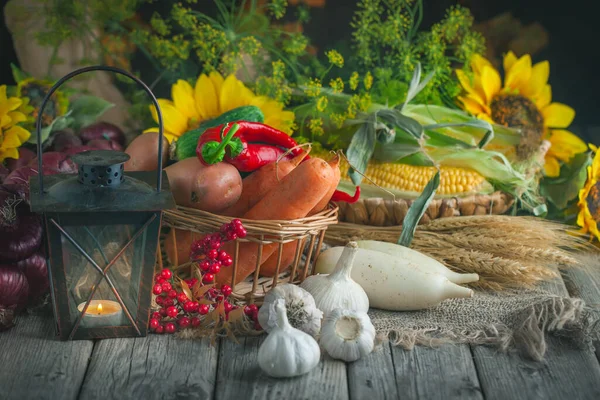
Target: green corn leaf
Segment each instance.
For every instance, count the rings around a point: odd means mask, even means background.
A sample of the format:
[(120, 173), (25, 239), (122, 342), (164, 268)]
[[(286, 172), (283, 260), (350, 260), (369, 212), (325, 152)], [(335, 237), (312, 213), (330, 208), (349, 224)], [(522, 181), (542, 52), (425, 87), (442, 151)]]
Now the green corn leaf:
[(440, 172), (439, 169), (428, 183), (419, 197), (411, 205), (403, 221), (402, 232), (397, 244), (407, 247), (410, 247), (418, 223), (424, 214), (435, 195), (437, 189), (440, 183)]
[(486, 121), (477, 119), (472, 119), (466, 122), (452, 123), (441, 123), (430, 125), (423, 126), (425, 130), (433, 130), (437, 129), (453, 127), (462, 128), (469, 127), (482, 129), (486, 132), (483, 137), (479, 140), (478, 147), (482, 148), (490, 142), (494, 137), (494, 129), (490, 123)]
[(429, 74), (421, 82), (421, 75), (422, 71), (421, 64), (418, 62), (415, 68), (411, 82), (407, 93), (406, 98), (402, 106), (402, 109), (420, 93), (433, 77), (434, 73), (433, 71)]
[(384, 145), (377, 145), (373, 154), (374, 159), (384, 162), (396, 162), (406, 157), (413, 155), (413, 154), (421, 152), (421, 148), (418, 143), (391, 143)]
[(394, 109), (384, 109), (376, 111), (377, 118), (392, 126), (399, 128), (403, 131), (409, 134), (416, 139), (420, 139), (423, 135), (423, 126), (417, 121), (411, 118), (404, 115), (399, 111)]
[(356, 185), (360, 185), (363, 176), (360, 173), (364, 174), (368, 163), (374, 151), (377, 138), (376, 137), (374, 115), (368, 119), (370, 120), (360, 126), (353, 136), (350, 144), (347, 149), (347, 155), (348, 161), (351, 166), (348, 174), (352, 181)]

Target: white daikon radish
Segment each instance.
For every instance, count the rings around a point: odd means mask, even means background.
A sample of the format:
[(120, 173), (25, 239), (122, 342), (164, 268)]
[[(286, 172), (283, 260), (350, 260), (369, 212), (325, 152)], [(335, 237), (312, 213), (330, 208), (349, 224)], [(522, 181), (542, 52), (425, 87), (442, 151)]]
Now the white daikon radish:
[[(420, 270), (410, 265), (411, 261), (394, 257), (382, 252), (364, 249), (358, 249), (350, 277), (363, 288), (367, 295), (371, 307), (387, 310), (398, 311), (404, 311), (424, 309), (434, 306), (446, 299), (455, 298), (466, 298), (474, 296), (472, 290), (450, 282), (447, 278), (437, 273)], [(316, 268), (316, 273), (327, 274), (333, 271), (345, 247), (334, 247), (323, 252), (318, 258)]]
[(438, 273), (454, 283), (459, 284), (474, 282), (478, 281), (479, 277), (477, 273), (463, 274), (457, 273), (451, 270), (438, 261), (427, 256), (419, 252), (403, 246), (391, 243), (371, 240), (356, 241), (360, 248), (382, 252), (390, 255), (394, 257), (404, 259), (416, 268), (423, 271)]

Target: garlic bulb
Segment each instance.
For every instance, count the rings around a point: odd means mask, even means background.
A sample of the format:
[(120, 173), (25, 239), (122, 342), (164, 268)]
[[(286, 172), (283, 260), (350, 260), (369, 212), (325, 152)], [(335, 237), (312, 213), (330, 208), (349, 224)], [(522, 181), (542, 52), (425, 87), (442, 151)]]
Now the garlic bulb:
[(268, 333), (277, 326), (278, 317), (275, 308), (277, 300), (283, 299), (285, 303), (287, 318), (291, 326), (315, 337), (320, 331), (323, 314), (316, 306), (315, 301), (311, 294), (305, 290), (293, 284), (281, 284), (269, 291), (266, 295), (258, 313), (258, 320), (262, 328)]
[(268, 336), (260, 347), (258, 353), (258, 364), (263, 371), (270, 376), (275, 377), (291, 377), (305, 374), (318, 365), (320, 358), (320, 349), (318, 344), (314, 338), (308, 334), (294, 328), (289, 324), (283, 299), (278, 299), (275, 303), (275, 308), (277, 315), (277, 325), (271, 331)]
[(351, 278), (351, 272), (354, 260), (358, 250), (357, 242), (349, 242), (344, 249), (331, 274), (327, 275), (316, 275), (306, 278), (300, 286), (309, 292), (314, 298), (317, 307), (323, 312), (325, 316), (334, 309), (339, 308), (363, 312), (367, 312), (369, 308), (369, 301), (367, 295), (361, 286)]
[(350, 362), (356, 361), (362, 357), (371, 353), (374, 347), (375, 337), (375, 329), (366, 313), (337, 308), (327, 315), (323, 324), (320, 339), (321, 347), (333, 358)]

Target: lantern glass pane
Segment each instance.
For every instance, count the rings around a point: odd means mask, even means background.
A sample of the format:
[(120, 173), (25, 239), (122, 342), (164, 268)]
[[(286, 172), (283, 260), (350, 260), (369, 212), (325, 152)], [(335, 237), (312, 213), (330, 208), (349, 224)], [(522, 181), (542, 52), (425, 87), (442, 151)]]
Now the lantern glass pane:
[[(71, 321), (75, 322), (82, 311), (84, 303), (88, 300), (94, 286), (98, 286), (80, 327), (109, 326), (132, 326), (119, 300), (125, 305), (133, 320), (137, 318), (138, 303), (141, 275), (143, 267), (147, 235), (144, 230), (127, 246), (141, 228), (141, 225), (112, 225), (102, 226), (94, 225), (92, 226), (67, 226), (63, 229), (73, 238), (89, 258), (84, 255), (80, 250), (65, 237), (62, 237), (63, 260), (66, 270), (69, 306)], [(106, 274), (111, 283), (103, 276), (102, 271), (116, 258)], [(97, 310), (100, 302), (102, 310)], [(119, 298), (115, 295), (115, 290), (118, 294)], [(99, 316), (94, 316), (94, 311)]]

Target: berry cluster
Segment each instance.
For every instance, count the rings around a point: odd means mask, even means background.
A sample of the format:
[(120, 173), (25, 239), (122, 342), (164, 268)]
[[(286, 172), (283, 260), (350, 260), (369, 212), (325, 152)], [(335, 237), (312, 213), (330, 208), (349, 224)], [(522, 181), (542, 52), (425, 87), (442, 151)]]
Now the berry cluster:
[[(222, 285), (219, 289), (211, 288), (204, 293), (204, 298), (211, 305), (188, 298), (183, 290), (177, 291), (174, 286), (174, 278), (172, 272), (168, 269), (164, 269), (155, 276), (155, 284), (153, 288), (153, 293), (156, 297), (156, 303), (161, 307), (158, 312), (153, 312), (150, 321), (150, 329), (157, 333), (175, 333), (178, 328), (196, 327), (200, 325), (202, 317), (222, 303), (226, 320), (231, 311), (237, 308), (227, 300), (233, 291), (230, 285)], [(225, 242), (246, 237), (246, 230), (239, 219), (234, 219), (229, 223), (222, 226), (219, 232), (207, 236), (197, 241), (192, 244), (190, 257), (195, 262), (199, 272), (200, 282), (195, 278), (191, 278), (184, 281), (190, 289), (198, 285), (202, 286), (213, 283), (216, 275), (220, 272), (222, 267), (229, 267), (234, 263), (230, 254), (220, 249)], [(244, 310), (245, 314), (253, 320), (256, 329), (260, 329), (257, 320), (258, 308), (254, 305), (249, 305)]]

